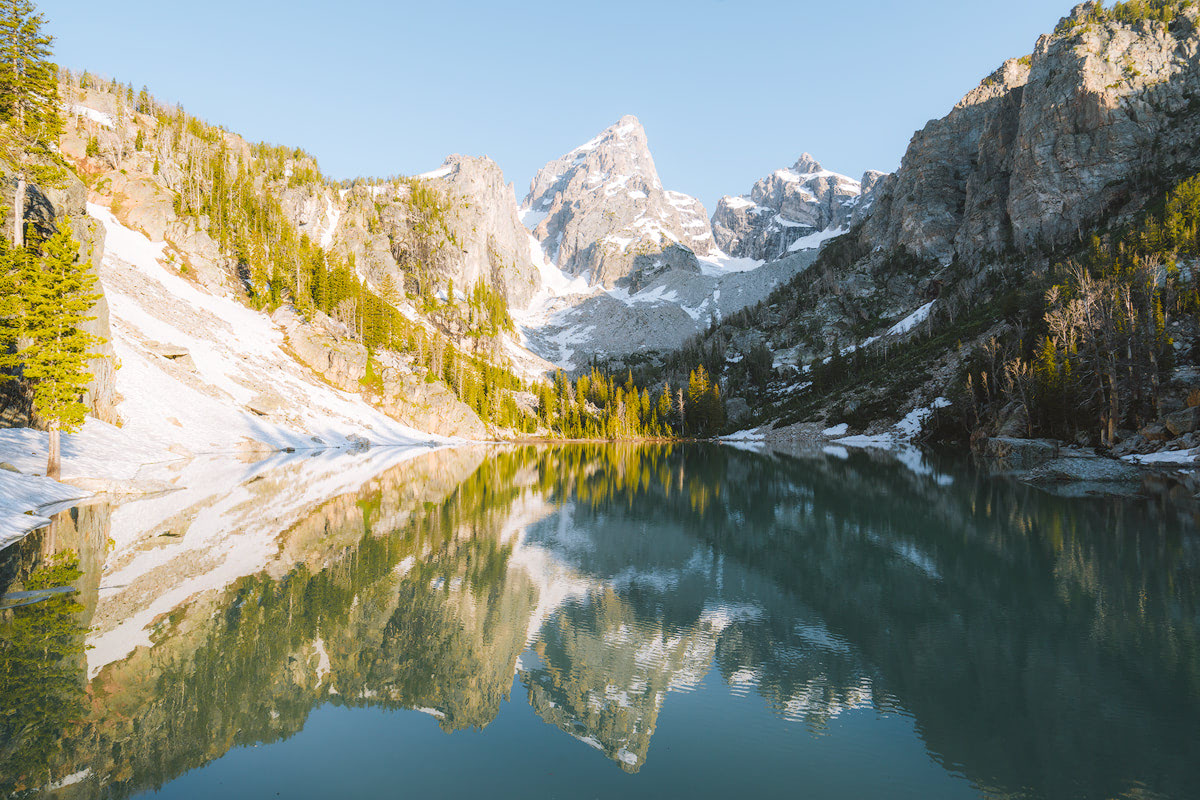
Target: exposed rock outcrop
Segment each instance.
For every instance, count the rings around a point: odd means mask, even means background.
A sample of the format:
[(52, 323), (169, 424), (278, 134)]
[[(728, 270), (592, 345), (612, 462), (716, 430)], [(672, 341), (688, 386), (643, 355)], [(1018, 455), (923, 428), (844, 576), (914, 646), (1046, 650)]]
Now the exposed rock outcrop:
[(903, 246), (915, 255), (948, 261), (956, 255), (970, 259), (984, 251), (1027, 250), (1040, 244), (1059, 245), (1074, 239), (1108, 215), (1141, 206), (1169, 177), (1200, 167), (1200, 155), (1194, 145), (1200, 130), (1200, 116), (1192, 113), (1200, 83), (1196, 7), (1185, 10), (1170, 25), (1148, 20), (1132, 24), (1092, 20), (1092, 3), (1075, 8), (1053, 35), (1041, 36), (1031, 57), (1007, 61), (941, 119), (931, 122), (914, 136), (897, 173), (885, 179), (878, 192), (876, 207), (865, 227), (865, 241), (888, 250)]
[(542, 168), (535, 177), (521, 209), (525, 222), (559, 268), (571, 275), (587, 275), (592, 284), (611, 287), (631, 272), (638, 256), (656, 256), (677, 245), (703, 256), (716, 251), (712, 231), (703, 206), (693, 197), (664, 189), (656, 170), (643, 127), (636, 117), (626, 116), (598, 136)]
[[(424, 265), (443, 289), (453, 283), (456, 291), (467, 294), (478, 281), (502, 295), (513, 308), (524, 308), (541, 286), (540, 274), (531, 261), (528, 232), (519, 220), (513, 185), (506, 183), (501, 168), (489, 158), (450, 155), (441, 168), (416, 178), (434, 190), (445, 211), (432, 225), (434, 237), (445, 237), (437, 249), (437, 258)], [(404, 251), (414, 246), (415, 236), (426, 234), (417, 230), (429, 223), (413, 210), (413, 192), (410, 184), (402, 182), (357, 186), (334, 197), (296, 196), (288, 207), (293, 218), (325, 237), (326, 245), (353, 255), (363, 274), (378, 286), (388, 279), (398, 288), (407, 284), (399, 263)]]
[[(460, 401), (443, 383), (428, 381), (403, 358), (396, 354), (377, 354), (375, 380), (369, 379), (370, 357), (366, 348), (357, 342), (336, 335), (334, 321), (319, 317), (315, 325), (307, 324), (287, 308), (277, 311), (273, 319), (285, 328), (289, 345), (296, 356), (334, 386), (345, 391), (364, 394), (374, 405), (390, 417), (417, 430), (478, 440), (488, 438), (488, 428), (473, 409)], [(275, 404), (261, 394), (247, 407), (255, 413), (269, 417)]]
[(513, 184), (505, 182), (501, 168), (489, 158), (451, 155), (440, 169), (428, 174), (425, 179), (445, 186), (450, 196), (456, 237), (462, 257), (454, 259), (453, 277), (456, 285), (466, 292), (480, 279), (501, 293), (513, 307), (524, 308), (541, 286), (540, 275), (530, 260), (528, 232), (520, 220)]
[(454, 436), (475, 440), (489, 439), (489, 431), (477, 414), (468, 406), (460, 401), (445, 385), (439, 382), (428, 382), (418, 377), (393, 369), (385, 369), (382, 382), (383, 394), (374, 400), (382, 411), (398, 421), (419, 430), (447, 436)]

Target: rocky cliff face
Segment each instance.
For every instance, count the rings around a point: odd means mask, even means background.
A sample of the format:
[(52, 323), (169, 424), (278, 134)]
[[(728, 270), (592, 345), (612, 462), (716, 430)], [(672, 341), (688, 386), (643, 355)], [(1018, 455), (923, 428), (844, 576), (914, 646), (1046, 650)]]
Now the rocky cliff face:
[[(363, 345), (346, 337), (336, 322), (322, 315), (311, 325), (305, 324), (289, 309), (281, 309), (272, 317), (286, 331), (288, 344), (299, 360), (310, 367), (339, 389), (349, 392), (363, 392), (374, 406), (395, 420), (416, 430), (471, 439), (484, 439), (490, 434), (487, 427), (473, 409), (461, 402), (443, 383), (426, 381), (424, 375), (406, 358), (396, 353), (380, 352), (371, 356)], [(366, 386), (371, 358), (375, 359), (374, 369), (378, 379)]]
[(636, 117), (625, 116), (594, 139), (546, 165), (536, 175), (522, 207), (523, 218), (550, 257), (565, 273), (589, 276), (590, 283), (610, 287), (633, 271), (636, 258), (663, 253), (676, 245), (703, 256), (715, 251), (712, 230), (702, 205), (693, 197), (664, 189), (658, 176), (643, 128)]
[[(720, 200), (712, 218), (712, 228), (717, 245), (729, 255), (767, 261), (781, 258), (790, 251), (801, 249), (796, 243), (817, 233), (848, 227), (858, 206), (870, 204), (870, 189), (875, 185), (881, 173), (868, 173), (861, 182), (827, 170), (809, 154), (805, 152), (791, 168), (778, 170), (755, 183), (749, 194), (736, 197), (726, 196)], [(866, 196), (862, 182), (867, 182)]]
[(424, 177), (445, 187), (448, 194), (458, 202), (452, 202), (456, 234), (462, 253), (454, 268), (455, 284), (467, 292), (480, 277), (491, 287), (501, 292), (512, 306), (523, 309), (541, 286), (540, 275), (530, 260), (528, 232), (520, 220), (513, 184), (505, 182), (501, 168), (489, 158), (451, 155), (442, 167)]
[(946, 117), (931, 122), (914, 136), (898, 172), (884, 180), (864, 240), (888, 250), (903, 246), (915, 255), (947, 261), (956, 255), (972, 258), (985, 250), (1029, 249), (1040, 243), (1055, 245), (1069, 242), (1107, 215), (1139, 206), (1168, 178), (1200, 165), (1194, 144), (1200, 131), (1200, 115), (1193, 114), (1200, 82), (1196, 7), (1185, 10), (1169, 25), (1147, 20), (1131, 24), (1093, 20), (1091, 3), (1076, 7), (1053, 35), (1041, 36), (1031, 57), (1010, 60), (973, 90)]
[[(456, 291), (469, 292), (479, 279), (502, 295), (512, 308), (524, 308), (541, 286), (540, 275), (530, 259), (528, 232), (520, 222), (513, 186), (505, 181), (501, 168), (489, 158), (450, 155), (441, 168), (416, 178), (434, 190), (446, 208), (443, 246), (428, 266), (440, 287), (456, 286)], [(364, 275), (378, 285), (387, 277), (398, 287), (406, 284), (399, 260), (421, 223), (412, 212), (412, 187), (403, 181), (377, 185), (360, 185), (333, 195), (298, 195), (287, 207), (297, 223), (325, 236), (326, 246), (353, 255)]]

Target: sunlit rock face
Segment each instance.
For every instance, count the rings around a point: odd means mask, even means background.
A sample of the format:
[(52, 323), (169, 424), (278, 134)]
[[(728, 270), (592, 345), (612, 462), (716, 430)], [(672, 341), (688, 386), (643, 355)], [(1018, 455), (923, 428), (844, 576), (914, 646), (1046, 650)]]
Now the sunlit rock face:
[(663, 188), (642, 125), (636, 117), (625, 116), (593, 139), (543, 167), (533, 179), (521, 213), (550, 258), (567, 274), (587, 276), (591, 284), (611, 287), (632, 271), (638, 256), (655, 256), (676, 245), (702, 256), (716, 251), (711, 228), (702, 204), (690, 196)]
[(1196, 7), (1187, 8), (1171, 26), (1148, 22), (1092, 21), (1087, 3), (1074, 9), (1053, 35), (1041, 36), (1031, 56), (1007, 61), (942, 118), (932, 121), (914, 135), (898, 171), (883, 181), (866, 232), (872, 247), (905, 248), (916, 255), (944, 260), (1013, 247), (1026, 250), (1040, 244), (1062, 244), (1089, 229), (1106, 214), (1137, 206), (1157, 190), (1156, 182), (1178, 172), (1195, 172), (1200, 163), (1194, 145), (1200, 124), (1190, 99), (1200, 86), (1199, 38)]

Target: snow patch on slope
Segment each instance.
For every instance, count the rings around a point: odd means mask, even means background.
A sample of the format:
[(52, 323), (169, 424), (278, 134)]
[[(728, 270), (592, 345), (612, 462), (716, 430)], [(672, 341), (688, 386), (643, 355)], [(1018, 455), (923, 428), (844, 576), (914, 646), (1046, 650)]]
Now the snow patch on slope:
[[(229, 451), (248, 438), (277, 447), (343, 446), (352, 443), (349, 437), (367, 432), (375, 443), (416, 443), (435, 438), (394, 422), (354, 394), (335, 390), (285, 353), (285, 334), (269, 318), (230, 298), (209, 294), (161, 265), (164, 246), (120, 224), (106, 208), (89, 204), (89, 213), (106, 225), (106, 251), (101, 273), (112, 313), (113, 343), (122, 367), (117, 372), (117, 392), (124, 398), (118, 408), (130, 438), (166, 446), (182, 444), (193, 452)], [(187, 348), (196, 369), (186, 377), (168, 368), (167, 360), (155, 354), (156, 342)], [(251, 413), (244, 405), (267, 390), (287, 401), (279, 423)]]
[(797, 252), (802, 250), (817, 249), (827, 241), (840, 236), (849, 231), (845, 226), (840, 228), (830, 228), (799, 238), (788, 247), (788, 252), (791, 253)]
[(936, 301), (928, 302), (894, 325), (888, 331), (886, 335), (902, 335), (912, 330), (927, 319)]
[(335, 206), (331, 198), (327, 198), (327, 205), (326, 214), (329, 221), (328, 226), (320, 238), (320, 245), (322, 249), (328, 249), (332, 246), (341, 215), (341, 210)]
[(115, 120), (111, 115), (80, 104), (76, 104), (71, 107), (72, 113), (78, 116), (83, 116), (107, 128), (114, 128), (116, 124)]
[(713, 277), (739, 272), (749, 272), (762, 266), (767, 262), (757, 259), (732, 257), (718, 250), (707, 255), (697, 256), (700, 263), (702, 274)]

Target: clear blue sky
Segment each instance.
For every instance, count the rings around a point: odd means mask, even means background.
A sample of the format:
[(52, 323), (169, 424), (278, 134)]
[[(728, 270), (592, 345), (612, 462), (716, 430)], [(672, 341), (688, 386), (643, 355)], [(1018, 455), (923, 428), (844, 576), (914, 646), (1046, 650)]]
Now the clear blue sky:
[(694, 0), (687, 2), (632, 0), (469, 2), (465, 0), (296, 2), (119, 0), (42, 0), (59, 63), (150, 88), (153, 94), (249, 138), (302, 147), (317, 156), (324, 171), (335, 179), (366, 175), (413, 174), (436, 168), (449, 152), (491, 156), (523, 197), (539, 166), (583, 142), (627, 112), (642, 118), (664, 185), (699, 197), (710, 212), (720, 195), (747, 192), (754, 180), (810, 151), (828, 168), (857, 177), (866, 169), (895, 170), (914, 130), (942, 114), (1006, 58), (1030, 53), (1039, 34), (1050, 31), (1074, 1), (882, 0)]

